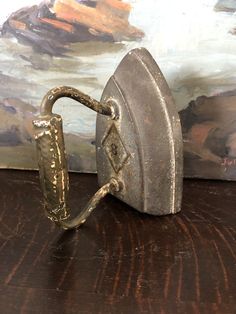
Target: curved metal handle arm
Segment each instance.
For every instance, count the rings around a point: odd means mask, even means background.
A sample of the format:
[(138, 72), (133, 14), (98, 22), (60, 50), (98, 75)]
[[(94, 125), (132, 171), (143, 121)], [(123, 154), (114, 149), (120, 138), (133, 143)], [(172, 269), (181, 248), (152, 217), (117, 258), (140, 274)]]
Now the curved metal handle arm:
[(51, 89), (48, 92), (44, 97), (41, 104), (40, 109), (40, 115), (43, 116), (51, 115), (53, 106), (58, 99), (65, 97), (73, 99), (93, 110), (100, 114), (107, 115), (113, 117), (114, 113), (115, 115), (115, 110), (113, 106), (99, 102), (75, 88), (67, 86), (62, 86)]
[(119, 191), (121, 187), (119, 183), (116, 179), (112, 178), (110, 181), (99, 189), (90, 200), (86, 206), (75, 218), (68, 220), (63, 220), (56, 222), (59, 225), (65, 230), (70, 229), (76, 228), (78, 227), (85, 222), (92, 212), (97, 206), (99, 203), (108, 193), (116, 191), (117, 192)]
[(115, 116), (115, 109), (110, 105), (101, 103), (93, 99), (87, 95), (72, 87), (63, 86), (52, 89), (48, 92), (43, 99), (40, 110), (40, 115), (38, 119), (33, 122), (35, 129), (35, 138), (37, 146), (40, 179), (43, 192), (44, 201), (44, 205), (47, 217), (65, 229), (69, 229), (77, 227), (84, 223), (87, 218), (102, 198), (111, 191), (119, 191), (121, 187), (119, 183), (113, 178), (109, 182), (99, 189), (79, 215), (73, 219), (69, 220), (70, 212), (68, 205), (69, 179), (67, 165), (61, 116), (52, 113), (53, 106), (58, 99), (64, 97), (69, 97), (85, 105), (95, 111), (99, 113), (113, 117)]

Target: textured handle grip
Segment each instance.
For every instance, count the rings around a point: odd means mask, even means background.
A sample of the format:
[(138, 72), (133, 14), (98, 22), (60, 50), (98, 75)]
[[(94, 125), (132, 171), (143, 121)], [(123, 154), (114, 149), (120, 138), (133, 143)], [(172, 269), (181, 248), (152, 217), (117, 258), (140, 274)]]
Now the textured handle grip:
[(33, 122), (35, 129), (35, 138), (37, 146), (40, 180), (43, 192), (46, 215), (52, 220), (56, 222), (66, 219), (69, 217), (67, 202), (69, 187), (69, 182), (66, 159), (62, 123), (62, 119), (60, 115), (52, 114), (44, 117), (42, 116)]

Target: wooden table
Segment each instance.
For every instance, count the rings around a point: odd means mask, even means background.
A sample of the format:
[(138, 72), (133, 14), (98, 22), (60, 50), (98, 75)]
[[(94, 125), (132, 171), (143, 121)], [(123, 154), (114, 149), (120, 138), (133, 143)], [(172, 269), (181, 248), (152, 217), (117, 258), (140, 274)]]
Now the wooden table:
[[(19, 313), (103, 313), (191, 313), (236, 313), (236, 183), (198, 180), (185, 180), (184, 185), (184, 192), (182, 212), (176, 215), (158, 218), (138, 213), (119, 201), (110, 196), (105, 199), (83, 227), (76, 231), (63, 232), (46, 219), (42, 210), (41, 195), (38, 180), (38, 174), (34, 172), (1, 170), (0, 177), (1, 203), (0, 201), (0, 314)], [(71, 207), (75, 210), (80, 209), (97, 189), (97, 180), (95, 175), (73, 174), (71, 178)]]

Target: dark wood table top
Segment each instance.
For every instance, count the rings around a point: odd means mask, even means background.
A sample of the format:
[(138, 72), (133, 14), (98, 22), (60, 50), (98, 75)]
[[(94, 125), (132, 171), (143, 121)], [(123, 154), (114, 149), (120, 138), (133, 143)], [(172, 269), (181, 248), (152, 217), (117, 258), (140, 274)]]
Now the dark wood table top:
[[(50, 222), (43, 214), (37, 172), (1, 170), (0, 175), (0, 189), (1, 193), (0, 212), (0, 314), (19, 313), (130, 313), (236, 313), (236, 182), (229, 182), (194, 180), (185, 180), (182, 212), (174, 216), (156, 217), (140, 214), (121, 202), (110, 196), (104, 199), (83, 227), (75, 231), (64, 232)], [(95, 175), (73, 174), (71, 178), (71, 205), (74, 210), (80, 209), (97, 189), (97, 179)]]

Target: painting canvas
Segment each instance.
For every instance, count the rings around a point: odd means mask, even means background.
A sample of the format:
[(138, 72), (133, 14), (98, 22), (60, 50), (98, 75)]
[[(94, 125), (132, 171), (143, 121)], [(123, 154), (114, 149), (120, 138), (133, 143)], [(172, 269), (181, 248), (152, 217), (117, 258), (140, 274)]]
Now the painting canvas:
[[(143, 46), (149, 50), (157, 62), (166, 78), (175, 100), (181, 119), (184, 143), (184, 176), (191, 177), (226, 179), (236, 179), (236, 23), (235, 15), (236, 0), (181, 0), (177, 1), (153, 0), (14, 0), (0, 4), (0, 164), (1, 168), (37, 169), (35, 145), (33, 135), (32, 121), (37, 114), (42, 97), (50, 88), (60, 85), (70, 85), (79, 89), (98, 100), (106, 83), (121, 59), (130, 49)], [(96, 115), (92, 111), (73, 101), (64, 99), (57, 102), (56, 112), (63, 115), (66, 146), (70, 169), (74, 171), (89, 172), (96, 172), (95, 153), (95, 127)]]

